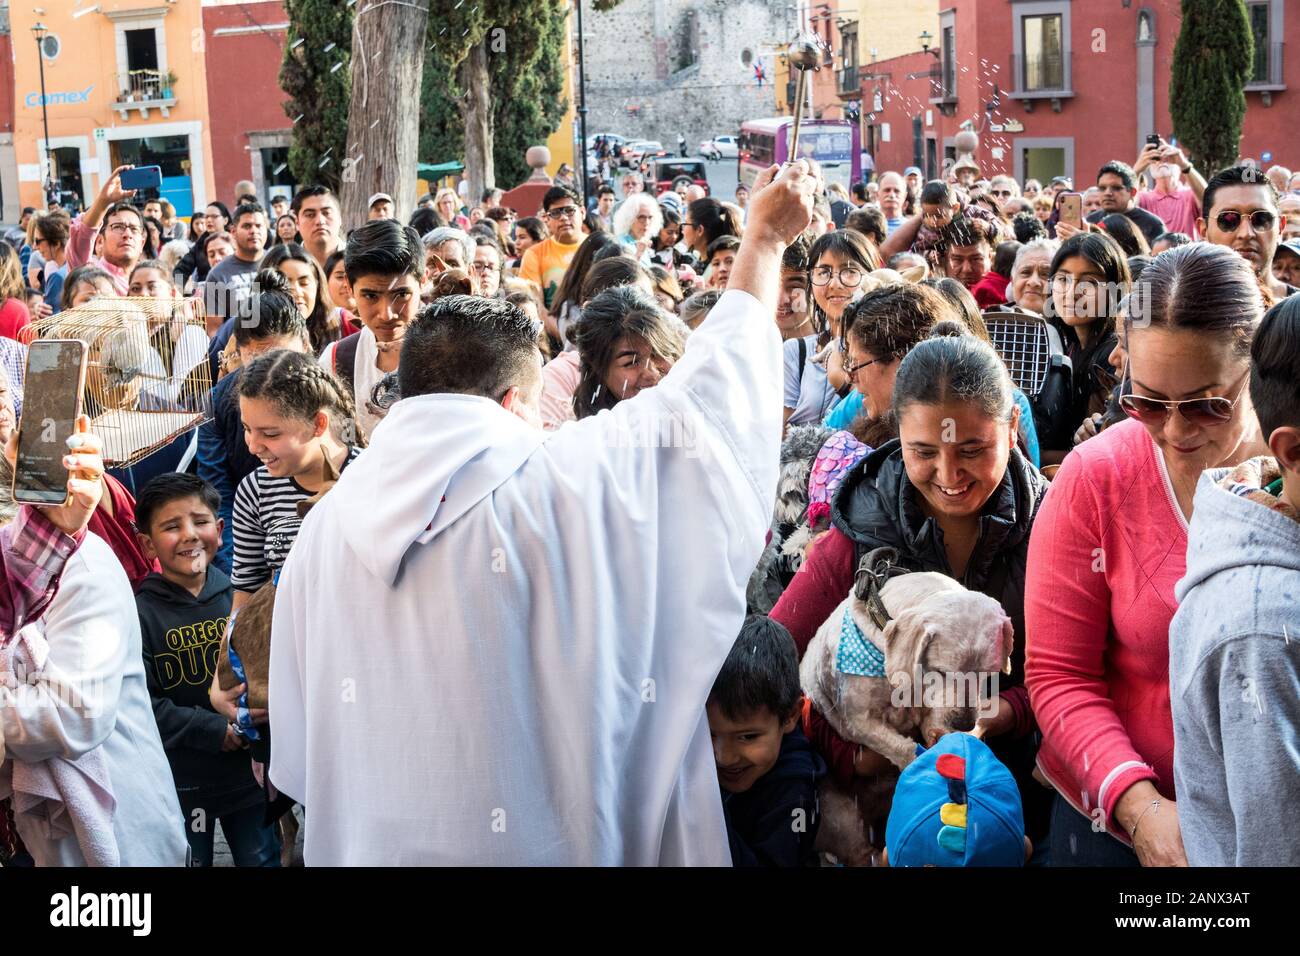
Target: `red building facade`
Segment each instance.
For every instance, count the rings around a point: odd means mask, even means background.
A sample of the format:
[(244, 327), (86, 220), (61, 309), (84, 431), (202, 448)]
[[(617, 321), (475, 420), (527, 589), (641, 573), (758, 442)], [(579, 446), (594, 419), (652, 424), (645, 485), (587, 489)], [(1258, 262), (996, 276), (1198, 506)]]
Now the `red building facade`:
[[(940, 30), (931, 49), (859, 68), (865, 148), (873, 152), (877, 172), (917, 165), (930, 177), (941, 174), (945, 159), (954, 157), (953, 136), (967, 127), (981, 136), (976, 158), (985, 176), (1007, 172), (1019, 180), (1068, 175), (1079, 185), (1091, 184), (1100, 165), (1116, 157), (1132, 164), (1149, 133), (1178, 138), (1169, 114), (1169, 79), (1180, 22), (1179, 0), (1117, 0), (1105, 3), (1064, 0), (951, 0), (940, 4)], [(1251, 0), (1246, 4), (1256, 33), (1256, 53), (1240, 153), (1267, 165), (1300, 166), (1300, 135), (1294, 121), (1300, 99), (1300, 8), (1285, 14), (1283, 0)]]
[(294, 183), (286, 165), (292, 125), (283, 107), (286, 97), (279, 85), (278, 76), (287, 35), (288, 17), (280, 0), (251, 0), (240, 3), (203, 6), (203, 22), (215, 188), (213, 198), (232, 204), (235, 184), (242, 179), (254, 182), (260, 200), (266, 204), (273, 194), (291, 192)]

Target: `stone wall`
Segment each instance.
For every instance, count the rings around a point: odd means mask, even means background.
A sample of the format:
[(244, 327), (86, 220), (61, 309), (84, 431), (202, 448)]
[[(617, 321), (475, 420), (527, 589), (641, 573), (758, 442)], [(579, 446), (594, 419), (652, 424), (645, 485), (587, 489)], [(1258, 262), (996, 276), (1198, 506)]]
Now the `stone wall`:
[[(609, 12), (584, 12), (588, 137), (607, 132), (634, 138), (656, 139), (675, 152), (679, 133), (686, 135), (689, 152), (694, 153), (700, 140), (717, 135), (736, 134), (743, 120), (775, 115), (775, 48), (790, 40), (784, 33), (795, 29), (783, 4), (766, 0), (626, 0)], [(754, 77), (753, 62), (762, 62), (768, 77), (760, 88)]]

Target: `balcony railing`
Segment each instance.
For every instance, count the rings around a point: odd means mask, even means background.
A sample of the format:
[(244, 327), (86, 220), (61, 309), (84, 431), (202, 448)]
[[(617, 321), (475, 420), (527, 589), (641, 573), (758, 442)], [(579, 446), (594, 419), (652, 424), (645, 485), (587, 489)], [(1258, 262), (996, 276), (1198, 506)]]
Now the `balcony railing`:
[(1036, 98), (1060, 98), (1073, 96), (1072, 81), (1072, 55), (1070, 51), (1012, 55), (1012, 77), (1015, 87), (1008, 95), (1015, 98), (1029, 99)]
[(148, 118), (150, 108), (158, 108), (163, 116), (168, 116), (170, 108), (176, 103), (174, 87), (177, 78), (172, 74), (151, 70), (135, 70), (115, 75), (114, 81), (119, 92), (113, 106), (125, 120), (131, 110), (139, 110), (143, 118)]
[(860, 89), (858, 67), (854, 65), (844, 67), (838, 71), (838, 80), (837, 91), (842, 96), (847, 95), (858, 96)]
[(1283, 71), (1284, 55), (1284, 42), (1268, 43), (1258, 50), (1252, 73), (1246, 84), (1246, 90), (1280, 90), (1285, 88)]
[(956, 102), (957, 98), (956, 81), (954, 70), (941, 63), (931, 66), (929, 71), (930, 89), (929, 99), (932, 104), (943, 104)]

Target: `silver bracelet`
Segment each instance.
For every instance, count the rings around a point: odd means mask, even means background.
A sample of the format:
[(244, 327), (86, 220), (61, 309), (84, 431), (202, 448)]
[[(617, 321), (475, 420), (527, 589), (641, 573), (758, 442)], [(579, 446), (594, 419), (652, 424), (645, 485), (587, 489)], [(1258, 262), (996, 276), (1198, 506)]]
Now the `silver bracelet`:
[(1157, 798), (1140, 814), (1130, 831), (1130, 840), (1134, 839), (1138, 826), (1147, 813), (1158, 807), (1162, 801), (1161, 798)]

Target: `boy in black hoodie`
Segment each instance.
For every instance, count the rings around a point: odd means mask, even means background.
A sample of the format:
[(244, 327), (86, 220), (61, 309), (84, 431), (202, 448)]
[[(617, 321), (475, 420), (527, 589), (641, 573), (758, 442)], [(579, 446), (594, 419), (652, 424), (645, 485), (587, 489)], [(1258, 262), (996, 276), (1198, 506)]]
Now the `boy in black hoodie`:
[(818, 860), (814, 847), (819, 821), (817, 787), (827, 768), (798, 727), (802, 702), (796, 649), (790, 634), (781, 624), (763, 616), (749, 616), (712, 689), (706, 705), (734, 866), (815, 866)]
[(220, 496), (210, 484), (190, 474), (172, 473), (154, 477), (139, 494), (136, 506), (137, 533), (146, 556), (157, 559), (162, 570), (146, 577), (136, 594), (147, 680), (159, 729), (183, 810), (194, 866), (212, 866), (215, 821), (219, 819), (236, 866), (280, 866), (280, 843), (274, 828), (264, 825), (264, 796), (253, 776), (244, 737), (209, 705), (208, 695), (234, 595), (229, 577), (210, 563), (221, 544)]

